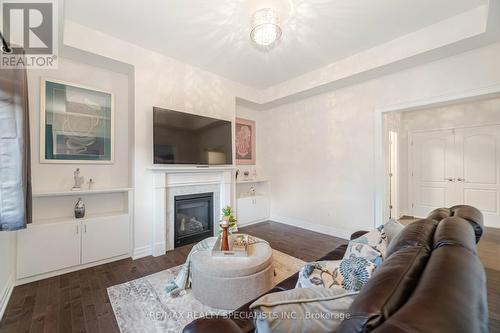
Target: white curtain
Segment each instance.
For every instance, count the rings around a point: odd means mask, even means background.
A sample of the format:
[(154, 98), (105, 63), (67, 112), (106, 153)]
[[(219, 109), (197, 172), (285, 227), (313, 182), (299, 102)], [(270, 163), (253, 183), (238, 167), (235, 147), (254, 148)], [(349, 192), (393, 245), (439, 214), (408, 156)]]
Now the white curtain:
[(10, 69), (0, 68), (0, 231), (15, 230), (26, 228), (26, 224), (31, 222), (31, 199), (30, 149), (28, 99), (26, 69)]

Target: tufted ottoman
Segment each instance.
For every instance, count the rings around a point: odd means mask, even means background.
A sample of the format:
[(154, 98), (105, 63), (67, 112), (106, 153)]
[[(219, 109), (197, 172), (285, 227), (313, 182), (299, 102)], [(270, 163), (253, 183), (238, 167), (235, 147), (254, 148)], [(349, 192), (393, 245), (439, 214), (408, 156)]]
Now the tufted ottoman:
[(192, 288), (194, 297), (202, 303), (217, 309), (234, 310), (240, 306), (264, 293), (273, 287), (272, 279), (274, 272), (272, 262), (272, 248), (266, 243), (257, 243), (249, 246), (249, 253), (247, 257), (219, 257), (211, 255), (211, 250), (201, 251), (194, 253), (191, 258), (192, 282)]

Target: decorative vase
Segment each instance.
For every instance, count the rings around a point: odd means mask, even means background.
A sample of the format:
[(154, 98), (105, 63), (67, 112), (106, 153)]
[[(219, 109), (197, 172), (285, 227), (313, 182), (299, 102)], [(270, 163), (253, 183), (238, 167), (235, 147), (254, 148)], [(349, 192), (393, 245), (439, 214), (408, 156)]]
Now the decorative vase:
[(74, 212), (75, 214), (75, 218), (83, 218), (85, 215), (85, 205), (83, 202), (82, 198), (79, 198), (75, 206)]
[(228, 221), (224, 220), (220, 223), (220, 227), (222, 228), (221, 243), (221, 251), (229, 251), (229, 242), (228, 231), (229, 225)]

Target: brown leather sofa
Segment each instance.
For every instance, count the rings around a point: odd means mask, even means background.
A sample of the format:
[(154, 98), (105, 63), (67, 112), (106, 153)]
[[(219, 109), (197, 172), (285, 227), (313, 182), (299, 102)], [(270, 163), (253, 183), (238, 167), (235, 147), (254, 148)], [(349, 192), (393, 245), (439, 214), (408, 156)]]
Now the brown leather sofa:
[[(350, 317), (342, 322), (338, 332), (435, 332), (488, 332), (488, 316), (486, 294), (486, 280), (483, 267), (477, 255), (476, 246), (483, 232), (482, 214), (476, 208), (461, 205), (450, 208), (444, 208), (433, 211), (428, 218), (410, 224), (391, 242), (384, 261), (358, 295), (348, 311)], [(240, 332), (254, 332), (254, 327), (249, 306), (253, 301), (244, 305), (226, 317), (204, 318), (196, 320), (184, 328), (185, 333)], [(267, 293), (277, 292), (294, 288), (299, 274), (294, 274)], [(342, 245), (319, 260), (341, 260), (346, 249), (346, 245)], [(365, 232), (358, 232), (352, 235), (351, 240), (358, 237)]]

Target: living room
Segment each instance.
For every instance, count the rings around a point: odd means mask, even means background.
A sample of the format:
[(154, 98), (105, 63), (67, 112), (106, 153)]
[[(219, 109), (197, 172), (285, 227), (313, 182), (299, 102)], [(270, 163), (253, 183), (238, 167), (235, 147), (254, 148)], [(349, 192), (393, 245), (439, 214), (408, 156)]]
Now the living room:
[[(500, 331), (500, 90), (500, 0), (384, 1), (291, 0), (219, 1), (149, 1), (45, 0), (32, 3), (2, 0), (0, 83), (0, 163), (2, 188), (0, 196), (0, 332), (327, 332), (413, 332)], [(354, 250), (367, 241), (363, 254)], [(366, 265), (353, 272), (362, 260)], [(446, 280), (447, 287), (435, 288)]]

